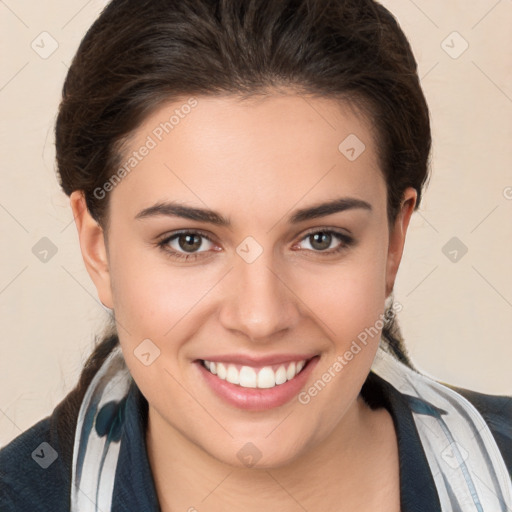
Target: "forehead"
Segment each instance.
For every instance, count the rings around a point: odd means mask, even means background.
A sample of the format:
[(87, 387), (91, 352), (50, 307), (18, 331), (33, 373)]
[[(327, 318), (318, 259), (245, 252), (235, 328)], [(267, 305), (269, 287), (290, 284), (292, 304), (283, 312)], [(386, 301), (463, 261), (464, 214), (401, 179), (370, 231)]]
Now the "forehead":
[(151, 203), (176, 197), (196, 203), (231, 202), (235, 207), (247, 209), (250, 203), (259, 208), (282, 206), (289, 201), (297, 202), (307, 194), (313, 201), (331, 194), (335, 197), (345, 193), (368, 198), (382, 192), (385, 186), (378, 164), (374, 138), (368, 120), (349, 104), (330, 99), (294, 94), (274, 94), (245, 99), (235, 96), (205, 96), (187, 97), (163, 105), (153, 112), (136, 131), (125, 146), (122, 157), (122, 164), (127, 172), (112, 194), (112, 203), (123, 198), (123, 204), (133, 204), (133, 209), (147, 206)]

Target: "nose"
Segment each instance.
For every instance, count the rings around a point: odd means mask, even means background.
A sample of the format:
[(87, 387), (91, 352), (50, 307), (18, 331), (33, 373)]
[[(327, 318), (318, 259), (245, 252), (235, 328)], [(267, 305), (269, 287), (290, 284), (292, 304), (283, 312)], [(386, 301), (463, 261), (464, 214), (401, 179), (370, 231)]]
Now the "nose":
[(226, 285), (230, 291), (227, 298), (222, 305), (220, 315), (220, 320), (224, 328), (234, 332), (241, 333), (252, 342), (269, 342), (291, 330), (296, 326), (299, 320), (300, 313), (297, 306), (297, 300), (286, 281), (286, 276), (278, 270), (271, 268), (271, 258), (266, 256), (264, 252), (256, 261), (249, 263), (241, 259), (235, 263), (235, 268), (230, 272), (229, 281)]

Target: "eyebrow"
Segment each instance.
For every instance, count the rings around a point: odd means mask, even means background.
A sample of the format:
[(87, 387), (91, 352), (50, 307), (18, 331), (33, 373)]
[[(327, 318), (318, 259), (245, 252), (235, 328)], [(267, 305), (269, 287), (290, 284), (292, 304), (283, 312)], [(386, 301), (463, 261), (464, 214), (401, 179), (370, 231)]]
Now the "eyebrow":
[[(135, 217), (135, 219), (143, 219), (158, 216), (165, 216), (178, 217), (196, 221), (204, 222), (224, 227), (231, 227), (231, 221), (215, 211), (207, 209), (186, 206), (176, 202), (160, 202), (156, 204), (140, 211)], [(358, 209), (366, 210), (371, 212), (373, 210), (371, 204), (361, 199), (350, 197), (345, 197), (311, 206), (303, 209), (299, 209), (292, 215), (288, 217), (288, 223), (295, 224), (349, 210)]]

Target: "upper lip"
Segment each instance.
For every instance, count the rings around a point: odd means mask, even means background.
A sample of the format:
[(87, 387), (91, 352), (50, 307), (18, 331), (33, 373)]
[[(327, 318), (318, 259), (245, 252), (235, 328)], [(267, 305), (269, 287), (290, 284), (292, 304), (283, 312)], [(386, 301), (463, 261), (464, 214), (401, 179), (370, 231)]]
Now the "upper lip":
[(318, 354), (277, 354), (262, 356), (258, 356), (234, 354), (226, 354), (222, 355), (218, 355), (201, 358), (203, 360), (214, 362), (228, 363), (255, 367), (275, 365), (283, 363), (297, 362), (304, 360), (308, 360), (316, 356)]

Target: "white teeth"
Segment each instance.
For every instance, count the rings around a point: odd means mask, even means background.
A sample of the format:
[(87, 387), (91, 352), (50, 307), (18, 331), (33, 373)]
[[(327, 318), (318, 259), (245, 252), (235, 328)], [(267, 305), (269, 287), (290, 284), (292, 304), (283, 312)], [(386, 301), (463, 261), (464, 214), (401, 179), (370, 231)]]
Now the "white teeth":
[(218, 377), (224, 380), (225, 380), (227, 375), (227, 371), (225, 365), (222, 363), (217, 363), (216, 368)]
[(238, 371), (235, 366), (231, 365), (229, 365), (227, 369), (226, 381), (227, 381), (233, 384), (239, 384), (240, 380), (240, 375)]
[(257, 388), (273, 388), (276, 384), (276, 380), (274, 371), (269, 367), (264, 367), (259, 371), (257, 379)]
[(279, 365), (275, 371), (271, 366), (266, 366), (258, 370), (248, 366), (241, 366), (239, 371), (236, 365), (232, 364), (216, 362), (204, 360), (204, 365), (211, 373), (228, 382), (248, 388), (253, 388), (268, 389), (283, 384), (289, 380), (293, 379), (305, 366), (306, 360)]
[(281, 365), (275, 374), (275, 382), (277, 385), (285, 383), (287, 380), (287, 375), (286, 368), (282, 365)]
[(290, 380), (296, 375), (296, 366), (295, 362), (292, 362), (288, 367), (286, 374), (287, 374), (287, 379)]
[(257, 387), (257, 375), (254, 369), (250, 367), (246, 366), (242, 366), (242, 367), (239, 373), (240, 375), (240, 386), (244, 387), (253, 388)]

